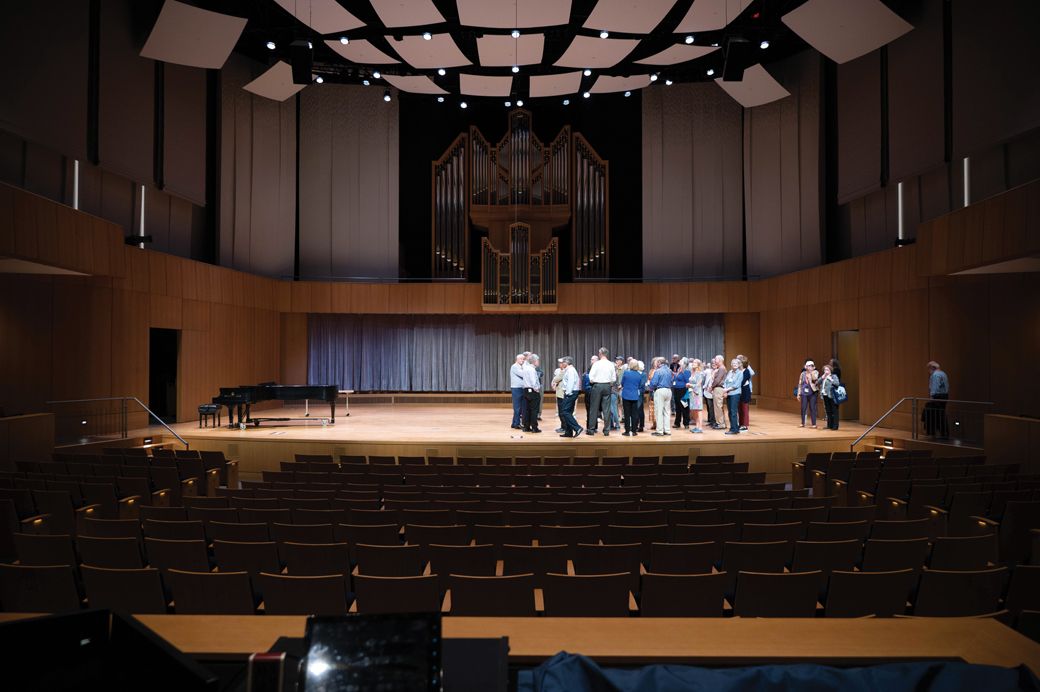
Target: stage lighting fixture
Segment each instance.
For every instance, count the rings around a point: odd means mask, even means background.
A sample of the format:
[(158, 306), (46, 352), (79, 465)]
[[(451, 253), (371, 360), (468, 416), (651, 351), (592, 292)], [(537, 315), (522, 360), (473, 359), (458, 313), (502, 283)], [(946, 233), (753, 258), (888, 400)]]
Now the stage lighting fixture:
[(520, 32), (518, 29), (514, 29), (513, 31), (512, 29), (511, 35), (513, 39), (518, 39), (520, 36)]
[(665, 85), (667, 86), (671, 86), (673, 83), (673, 81), (669, 79), (666, 79), (665, 81)]
[(367, 87), (368, 86), (370, 85), (370, 81), (368, 79), (364, 79), (362, 82), (363, 85)]
[(602, 30), (599, 35), (601, 39), (607, 39), (609, 36), (609, 32), (605, 30)]
[(391, 93), (389, 88), (388, 88), (384, 90), (383, 100), (386, 102), (390, 102), (391, 100)]
[(650, 75), (650, 81), (653, 82), (657, 81), (658, 79), (658, 74), (655, 73)]
[(438, 75), (442, 77), (446, 75), (446, 70), (443, 68), (439, 68), (437, 71)]
[(518, 99), (516, 103), (517, 107), (522, 107), (524, 104), (523, 100), (519, 99)]
[(562, 103), (563, 103), (564, 106), (569, 106), (570, 102), (570, 100), (568, 99), (564, 99)]
[(443, 103), (444, 101), (444, 97), (442, 96), (438, 96), (437, 98), (437, 102), (439, 103)]
[(695, 41), (695, 37), (692, 35), (687, 35), (685, 38), (685, 43), (688, 45), (693, 44)]
[(299, 85), (307, 85), (312, 82), (313, 66), (313, 54), (312, 45), (309, 41), (303, 40), (295, 40), (290, 45), (290, 59), (292, 78), (293, 83)]
[(631, 91), (625, 91), (624, 94), (625, 97), (630, 97), (631, 95)]
[(466, 109), (468, 106), (467, 102), (463, 101), (459, 103), (461, 109)]
[(586, 99), (590, 98), (590, 92), (586, 91), (583, 94), (583, 98), (587, 98)]
[(276, 49), (276, 45), (274, 41), (269, 41), (266, 43), (266, 47), (270, 50), (274, 50)]
[(588, 68), (587, 68), (583, 71), (583, 75), (586, 77), (591, 76), (592, 72), (592, 70)]
[(315, 82), (318, 84), (322, 84), (324, 81), (323, 76), (319, 75), (315, 77)]
[(764, 50), (769, 48), (770, 44), (771, 43), (767, 40), (763, 40), (760, 44), (760, 49)]
[(716, 70), (709, 68), (706, 73), (708, 77), (714, 76)]
[(518, 73), (520, 70), (519, 66), (517, 65), (513, 65), (511, 69), (514, 74)]
[(339, 40), (342, 45), (348, 45), (349, 41), (348, 37), (344, 36), (341, 36)]
[(381, 73), (377, 70), (372, 73), (372, 77), (375, 79), (380, 79), (381, 77)]
[(428, 41), (433, 39), (432, 38), (432, 34), (431, 33), (427, 31), (428, 32), (423, 32), (422, 37), (423, 39)]
[(511, 101), (505, 101), (505, 107), (509, 108), (512, 104)]

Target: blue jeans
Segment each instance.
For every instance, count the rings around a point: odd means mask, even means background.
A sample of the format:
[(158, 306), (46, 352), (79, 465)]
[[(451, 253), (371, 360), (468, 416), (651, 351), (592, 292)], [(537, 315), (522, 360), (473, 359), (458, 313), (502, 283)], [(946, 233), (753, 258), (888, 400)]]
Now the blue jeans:
[(522, 418), (521, 414), (524, 409), (524, 405), (523, 388), (515, 388), (511, 388), (513, 413), (512, 424), (513, 427), (520, 427), (522, 422)]
[(610, 429), (618, 429), (620, 423), (618, 414), (619, 396), (618, 392), (612, 392), (610, 398), (610, 410), (609, 425)]
[(727, 400), (728, 413), (730, 425), (730, 432), (739, 432), (739, 405), (740, 395), (738, 391), (737, 393), (728, 395)]
[(565, 395), (560, 404), (560, 417), (566, 432), (573, 435), (581, 428), (574, 416), (574, 411), (579, 392), (575, 392), (569, 395)]

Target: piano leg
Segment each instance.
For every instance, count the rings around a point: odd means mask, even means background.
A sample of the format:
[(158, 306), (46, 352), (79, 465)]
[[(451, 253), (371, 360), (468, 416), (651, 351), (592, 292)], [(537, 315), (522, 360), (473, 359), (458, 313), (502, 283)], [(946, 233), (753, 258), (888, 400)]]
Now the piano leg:
[(234, 404), (227, 404), (229, 423), (229, 429), (233, 429), (235, 427), (234, 420)]
[(330, 405), (331, 411), (331, 423), (334, 424), (335, 422), (335, 414), (336, 404), (335, 400), (333, 400)]

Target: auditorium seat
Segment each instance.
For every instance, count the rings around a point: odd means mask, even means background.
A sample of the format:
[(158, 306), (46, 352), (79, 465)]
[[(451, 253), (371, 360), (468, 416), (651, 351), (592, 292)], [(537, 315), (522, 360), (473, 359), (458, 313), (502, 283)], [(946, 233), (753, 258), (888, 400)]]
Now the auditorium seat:
[(62, 612), (78, 610), (81, 604), (74, 577), (74, 567), (67, 565), (33, 566), (0, 564), (0, 606), (4, 611), (29, 613), (38, 612)]
[(335, 543), (334, 528), (332, 524), (285, 524), (273, 521), (270, 525), (270, 531), (272, 540), (279, 543), (285, 542), (308, 543)]
[(256, 586), (256, 579), (261, 572), (277, 573), (281, 571), (281, 565), (278, 546), (275, 542), (246, 542), (215, 540), (213, 544), (214, 558), (219, 572), (234, 571), (244, 571), (250, 575)]
[(778, 541), (754, 543), (750, 542), (726, 541), (723, 546), (722, 571), (726, 571), (730, 576), (727, 588), (727, 596), (734, 593), (735, 580), (739, 571), (747, 571), (761, 573), (782, 573), (790, 556), (791, 548), (788, 541)]
[(503, 574), (508, 575), (524, 574), (531, 573), (535, 581), (536, 587), (541, 588), (544, 584), (546, 574), (552, 572), (566, 573), (567, 569), (568, 556), (571, 549), (566, 545), (553, 545), (541, 543), (537, 546), (529, 545), (515, 545), (505, 544), (502, 548)]
[(575, 526), (543, 525), (538, 527), (537, 534), (539, 542), (549, 545), (563, 545), (574, 546), (580, 543), (598, 543), (604, 532), (603, 526), (595, 525)]
[(821, 575), (819, 585), (819, 592), (821, 596), (826, 590), (830, 575), (834, 571), (852, 571), (860, 559), (862, 552), (862, 545), (860, 541), (854, 539), (843, 541), (795, 541), (791, 568), (792, 572), (820, 571)]
[(120, 538), (94, 537), (79, 535), (76, 540), (76, 545), (83, 565), (116, 569), (138, 569), (144, 567), (140, 543), (136, 538), (124, 537)]
[(357, 544), (396, 546), (401, 545), (400, 528), (397, 524), (377, 524), (365, 525), (341, 524), (336, 527), (335, 534), (337, 542), (347, 542), (352, 561), (356, 561), (355, 548)]
[(828, 512), (827, 518), (819, 521), (838, 522), (851, 522), (866, 521), (868, 524), (873, 522), (876, 516), (877, 510), (877, 505), (872, 504), (870, 505), (831, 507)]
[(432, 526), (408, 524), (404, 527), (406, 542), (411, 545), (427, 546), (433, 543), (444, 545), (468, 545), (471, 540), (471, 528), (462, 524), (455, 524), (440, 526)]
[(426, 555), (430, 563), (430, 571), (434, 574), (440, 575), (441, 588), (442, 592), (448, 588), (448, 575), (483, 576), (494, 576), (496, 569), (496, 551), (494, 546), (490, 544), (466, 545), (447, 545), (431, 544), (426, 547)]
[(656, 574), (679, 575), (706, 574), (711, 572), (719, 555), (719, 548), (713, 541), (692, 543), (672, 543), (654, 542), (651, 547), (648, 571)]
[(741, 570), (737, 576), (735, 597), (733, 606), (735, 615), (739, 617), (815, 617), (819, 583), (822, 573), (818, 571), (791, 573), (761, 573)]
[(640, 605), (640, 616), (645, 617), (722, 617), (724, 613), (724, 593), (728, 577), (727, 573), (683, 574), (662, 574), (654, 572), (648, 572), (642, 575)]
[(472, 528), (473, 538), (477, 544), (492, 544), (495, 548), (496, 556), (501, 557), (501, 547), (506, 544), (523, 545), (531, 545), (534, 535), (534, 527), (530, 525), (495, 525), (473, 524)]
[(513, 617), (532, 616), (536, 615), (536, 606), (534, 596), (535, 579), (533, 574), (524, 574), (501, 576), (473, 576), (454, 574), (447, 576), (451, 595), (451, 616), (480, 616)]
[(167, 607), (159, 570), (149, 567), (134, 569), (116, 569), (83, 565), (81, 571), (89, 607), (117, 610), (135, 614), (166, 614)]
[(78, 562), (72, 537), (66, 534), (55, 534), (51, 535), (15, 533), (13, 538), (20, 563), (24, 565), (42, 566), (49, 565), (68, 565), (75, 568)]
[(972, 571), (923, 570), (921, 577), (913, 612), (915, 616), (936, 617), (957, 617), (983, 615), (997, 611), (1008, 571), (1005, 566), (991, 569)]
[(1007, 592), (1005, 606), (1013, 618), (1013, 623), (1018, 620), (1022, 613), (1026, 611), (1040, 611), (1040, 566), (1017, 565), (1013, 570)]
[(837, 522), (832, 521), (824, 522), (810, 522), (806, 532), (806, 539), (813, 541), (827, 541), (854, 540), (865, 541), (870, 532), (870, 523), (865, 520)]
[(804, 528), (802, 522), (782, 523), (768, 524), (744, 523), (740, 540), (747, 542), (763, 542), (783, 540), (793, 542), (801, 539), (804, 534)]
[(710, 508), (697, 510), (691, 509), (672, 509), (667, 512), (667, 523), (671, 528), (679, 524), (694, 525), (701, 525), (722, 523), (722, 510), (715, 508)]
[(926, 539), (931, 538), (930, 521), (927, 517), (922, 519), (898, 520), (875, 520), (871, 526), (870, 539), (896, 540), (905, 540), (922, 538)]
[(157, 568), (165, 574), (170, 569), (205, 572), (210, 570), (205, 540), (172, 540), (153, 538), (145, 538), (145, 545), (149, 566)]
[(630, 577), (629, 590), (638, 592), (641, 561), (642, 545), (638, 543), (612, 544), (586, 544), (580, 543), (571, 549), (570, 554), (575, 574), (584, 575), (627, 573)]
[(788, 523), (797, 521), (803, 525), (803, 533), (807, 528), (809, 523), (815, 521), (827, 521), (828, 515), (828, 508), (821, 506), (792, 508), (792, 507), (776, 509), (776, 523), (781, 524)]
[(169, 569), (164, 576), (173, 595), (174, 613), (179, 614), (236, 615), (249, 615), (255, 612), (253, 594), (248, 573), (243, 571), (213, 572), (201, 572)]
[(907, 569), (919, 572), (925, 563), (929, 548), (929, 541), (925, 538), (894, 540), (885, 540), (871, 538), (865, 544), (862, 563), (862, 571), (893, 571)]
[(442, 601), (438, 575), (417, 576), (396, 576), (354, 575), (357, 612), (362, 614), (385, 613), (403, 613), (440, 612)]
[(543, 590), (544, 610), (546, 617), (627, 617), (629, 613), (629, 595), (630, 575), (624, 572), (613, 574), (589, 575), (570, 575), (559, 573), (549, 573), (545, 575)]
[(215, 521), (208, 524), (206, 531), (210, 540), (215, 541), (265, 542), (271, 540), (267, 523), (228, 523)]
[(144, 537), (149, 538), (157, 538), (169, 540), (206, 540), (205, 532), (202, 520), (194, 520), (172, 521), (148, 519), (142, 522)]
[(270, 615), (346, 615), (350, 605), (344, 579), (341, 575), (314, 576), (292, 576), (268, 573), (262, 573), (258, 579), (264, 600), (264, 613)]
[(393, 546), (371, 545), (360, 543), (354, 546), (354, 554), (357, 564), (358, 574), (377, 576), (417, 576), (423, 573), (427, 561), (423, 548), (417, 545), (397, 545)]
[(997, 560), (998, 545), (995, 533), (977, 536), (936, 537), (932, 543), (931, 553), (928, 565), (930, 569), (945, 570), (981, 570), (992, 566)]
[(178, 503), (176, 506), (168, 506), (164, 507), (152, 506), (144, 506), (140, 508), (139, 518), (143, 522), (149, 520), (172, 521), (187, 521), (186, 509)]
[(351, 569), (347, 543), (309, 544), (286, 542), (279, 544), (279, 554), (288, 574), (296, 576), (312, 576), (342, 574), (348, 580)]
[(186, 508), (224, 509), (230, 507), (228, 498), (220, 496), (196, 496), (192, 497), (185, 497), (182, 505)]

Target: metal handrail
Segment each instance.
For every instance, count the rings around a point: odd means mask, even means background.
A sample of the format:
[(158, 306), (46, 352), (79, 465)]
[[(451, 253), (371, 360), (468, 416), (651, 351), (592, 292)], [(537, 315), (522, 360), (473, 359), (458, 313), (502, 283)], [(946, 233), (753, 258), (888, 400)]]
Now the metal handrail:
[(905, 402), (909, 401), (913, 402), (912, 418), (913, 422), (912, 438), (917, 440), (916, 413), (917, 409), (916, 402), (921, 401), (927, 402), (938, 401), (950, 403), (993, 406), (995, 402), (988, 402), (965, 400), (941, 399), (934, 399), (930, 397), (903, 397), (898, 401), (862, 433), (850, 446), (850, 451), (854, 451), (856, 446), (875, 429), (894, 411)]
[(177, 438), (188, 450), (190, 447), (189, 443), (177, 433), (140, 400), (134, 396), (123, 396), (121, 397), (104, 397), (69, 400), (58, 400), (44, 402), (48, 405), (86, 403), (94, 403), (108, 401), (119, 401), (123, 402), (122, 419), (122, 434), (123, 438), (128, 438), (126, 401), (133, 400), (172, 435)]

